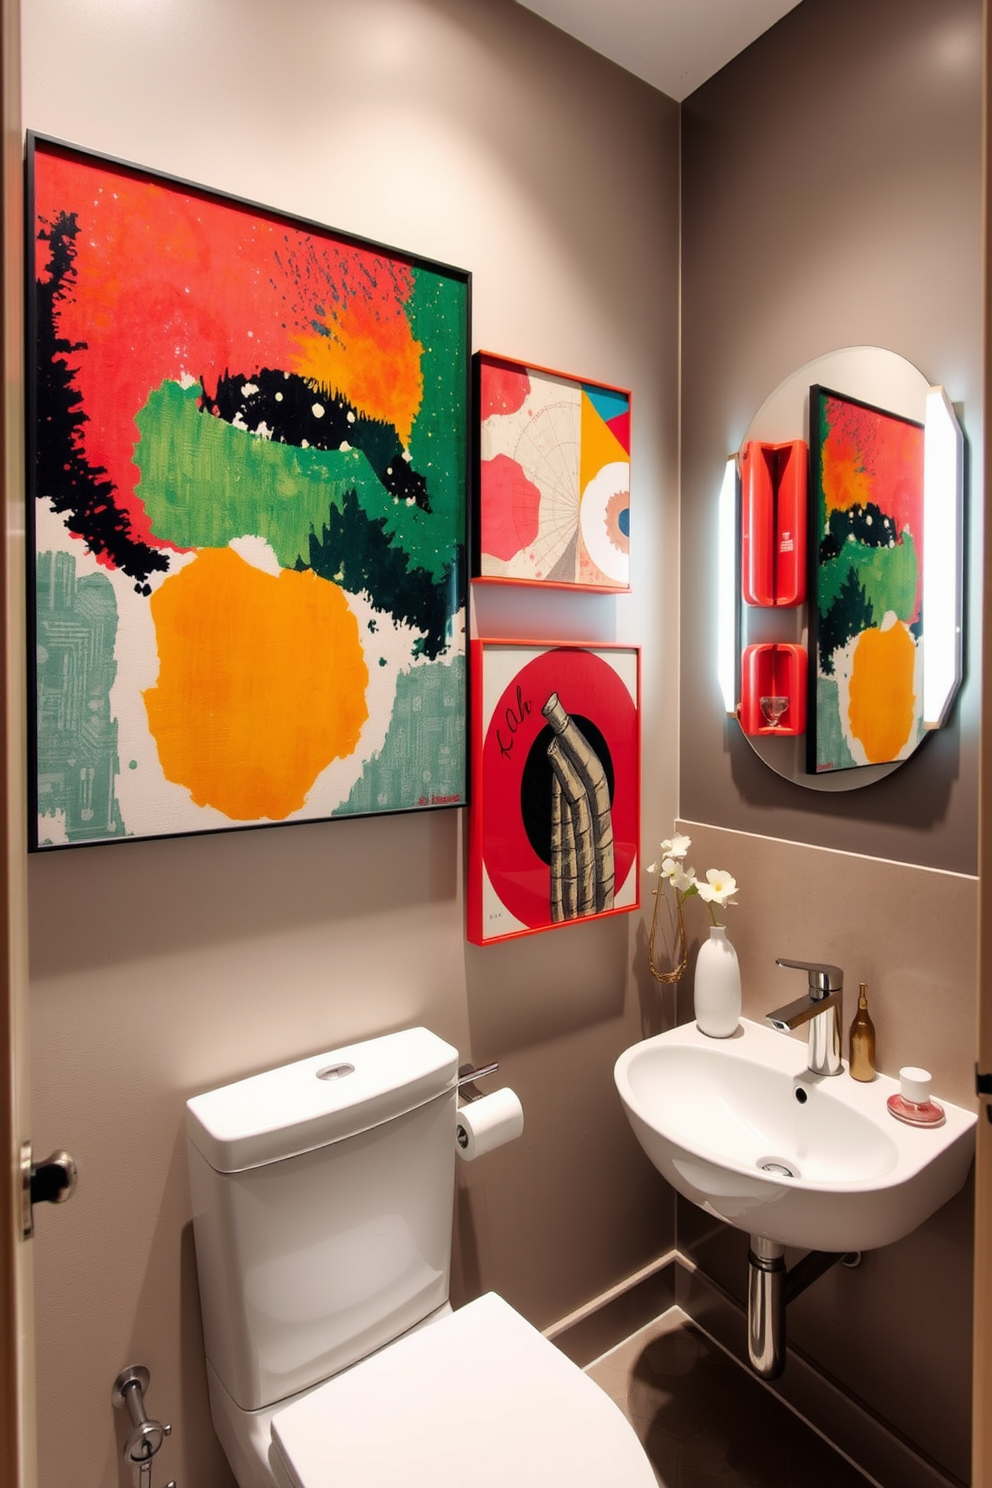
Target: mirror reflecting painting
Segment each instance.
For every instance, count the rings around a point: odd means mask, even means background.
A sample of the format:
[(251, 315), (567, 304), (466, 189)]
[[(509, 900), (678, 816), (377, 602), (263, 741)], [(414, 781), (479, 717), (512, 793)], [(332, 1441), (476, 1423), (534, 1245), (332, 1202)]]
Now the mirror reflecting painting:
[(944, 724), (961, 678), (962, 472), (963, 437), (947, 395), (902, 357), (878, 347), (853, 347), (830, 353), (800, 368), (773, 392), (752, 420), (728, 477), (737, 474), (738, 501), (724, 502), (720, 541), (735, 549), (735, 604), (728, 607), (724, 648), (733, 659), (725, 686), (726, 705), (759, 756), (783, 777), (817, 790), (850, 790), (881, 779), (914, 753), (929, 731)]

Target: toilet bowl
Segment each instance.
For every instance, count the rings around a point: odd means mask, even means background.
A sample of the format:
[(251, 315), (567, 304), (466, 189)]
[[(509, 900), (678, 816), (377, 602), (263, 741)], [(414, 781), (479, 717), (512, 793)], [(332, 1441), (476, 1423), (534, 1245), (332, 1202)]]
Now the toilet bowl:
[(603, 1391), (494, 1292), (452, 1312), (448, 1298), (458, 1052), (424, 1029), (412, 1029), (297, 1062), (193, 1099), (187, 1106), (188, 1151), (211, 1410), (214, 1424), (240, 1488), (470, 1488), (655, 1488), (654, 1474), (630, 1424)]
[(214, 1376), (211, 1385), (212, 1416), (241, 1488), (459, 1488), (466, 1483), (491, 1488), (653, 1488), (657, 1481), (634, 1431), (610, 1397), (497, 1295), (491, 1292), (389, 1346), (359, 1364), (281, 1407), (255, 1413), (239, 1412)]

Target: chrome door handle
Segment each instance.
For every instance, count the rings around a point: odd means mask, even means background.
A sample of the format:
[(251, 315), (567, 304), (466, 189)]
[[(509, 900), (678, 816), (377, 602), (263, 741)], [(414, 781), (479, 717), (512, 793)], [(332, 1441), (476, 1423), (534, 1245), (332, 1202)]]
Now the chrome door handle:
[(40, 1202), (63, 1203), (75, 1192), (78, 1180), (77, 1166), (71, 1155), (63, 1150), (57, 1150), (39, 1164), (34, 1164), (30, 1139), (21, 1144), (20, 1168), (21, 1172), (21, 1218), (23, 1239), (30, 1239), (34, 1232), (33, 1205)]

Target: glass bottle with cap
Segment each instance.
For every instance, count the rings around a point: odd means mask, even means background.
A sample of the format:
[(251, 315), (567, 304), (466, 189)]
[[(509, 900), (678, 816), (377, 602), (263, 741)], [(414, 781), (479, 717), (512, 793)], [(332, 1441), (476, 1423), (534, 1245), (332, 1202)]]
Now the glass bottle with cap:
[(860, 982), (858, 1007), (850, 1031), (850, 1052), (849, 1069), (853, 1079), (868, 1083), (876, 1078), (875, 1028), (869, 1014), (867, 1004), (867, 983)]

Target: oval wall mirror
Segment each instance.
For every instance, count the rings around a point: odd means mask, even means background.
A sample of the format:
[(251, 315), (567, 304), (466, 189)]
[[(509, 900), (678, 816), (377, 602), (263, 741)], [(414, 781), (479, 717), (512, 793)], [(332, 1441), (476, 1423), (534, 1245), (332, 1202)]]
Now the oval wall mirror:
[[(961, 507), (961, 433), (945, 395), (905, 358), (878, 347), (849, 347), (820, 356), (794, 372), (767, 398), (749, 424), (738, 462), (741, 484), (738, 604), (738, 719), (751, 747), (768, 766), (793, 783), (821, 791), (848, 791), (884, 778), (916, 750), (928, 731), (944, 721), (960, 679)], [(933, 647), (939, 608), (953, 616), (947, 644), (953, 651), (944, 701), (924, 713), (923, 638)], [(941, 434), (932, 435), (935, 393), (942, 422), (952, 427), (939, 517), (934, 516), (932, 466)], [(923, 612), (923, 465), (927, 464), (927, 605)], [(933, 576), (938, 562), (950, 571), (940, 594)], [(762, 499), (772, 512), (770, 537), (764, 530)], [(929, 395), (931, 421), (923, 447)], [(809, 429), (812, 388), (814, 429)], [(838, 470), (846, 488), (838, 493)]]

